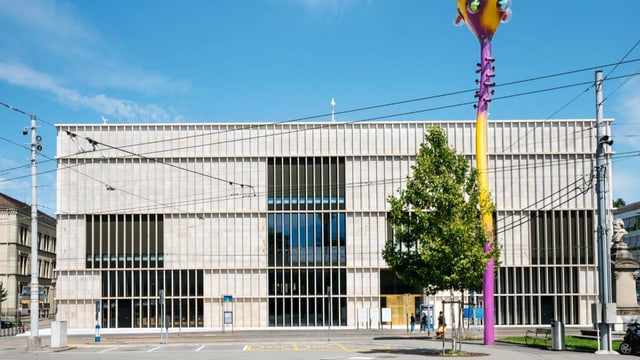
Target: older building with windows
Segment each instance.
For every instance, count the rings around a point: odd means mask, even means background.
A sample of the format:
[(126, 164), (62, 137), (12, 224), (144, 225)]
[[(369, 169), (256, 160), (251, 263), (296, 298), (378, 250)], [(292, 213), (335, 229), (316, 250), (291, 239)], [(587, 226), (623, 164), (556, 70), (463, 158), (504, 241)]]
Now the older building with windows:
[[(0, 280), (8, 293), (7, 299), (0, 306), (0, 316), (4, 319), (9, 321), (23, 317), (28, 318), (30, 309), (31, 258), (32, 237), (31, 224), (31, 206), (4, 194), (0, 193)], [(38, 283), (40, 287), (39, 299), (40, 303), (41, 316), (46, 316), (53, 311), (55, 287), (54, 269), (56, 265), (56, 220), (52, 217), (39, 211), (37, 220), (38, 226), (38, 266), (39, 272)]]
[[(470, 121), (389, 121), (355, 123), (124, 124), (58, 125), (57, 150), (58, 282), (59, 320), (67, 320), (70, 328), (94, 328), (96, 315), (103, 328), (154, 328), (167, 318), (170, 326), (186, 328), (221, 328), (230, 323), (239, 328), (278, 327), (358, 326), (361, 309), (392, 308), (394, 324), (404, 323), (407, 306), (417, 310), (425, 301), (420, 289), (406, 288), (387, 268), (381, 254), (385, 242), (394, 240), (387, 221), (388, 198), (404, 186), (427, 127), (440, 125), (447, 132), (450, 146), (475, 162), (475, 123)], [(597, 301), (597, 261), (595, 247), (596, 206), (593, 185), (596, 144), (595, 120), (490, 121), (488, 133), (489, 177), (496, 209), (496, 241), (502, 248), (501, 266), (496, 274), (495, 309), (497, 325), (548, 324), (551, 319), (560, 319), (566, 324), (590, 324), (590, 304)], [(443, 297), (429, 299), (437, 307)]]

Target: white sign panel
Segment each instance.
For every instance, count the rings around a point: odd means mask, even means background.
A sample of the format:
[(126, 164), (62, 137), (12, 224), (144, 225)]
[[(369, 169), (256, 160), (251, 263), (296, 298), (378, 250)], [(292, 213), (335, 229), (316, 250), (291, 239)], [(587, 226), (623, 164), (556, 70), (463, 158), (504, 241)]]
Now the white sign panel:
[(376, 323), (379, 322), (379, 310), (377, 309), (371, 309), (370, 314), (370, 319), (372, 323)]
[(357, 315), (358, 313), (358, 322), (367, 322), (368, 320), (368, 309), (364, 308), (358, 308)]
[(391, 317), (392, 311), (391, 313), (391, 308), (382, 308), (382, 322), (391, 322), (392, 320), (392, 315)]

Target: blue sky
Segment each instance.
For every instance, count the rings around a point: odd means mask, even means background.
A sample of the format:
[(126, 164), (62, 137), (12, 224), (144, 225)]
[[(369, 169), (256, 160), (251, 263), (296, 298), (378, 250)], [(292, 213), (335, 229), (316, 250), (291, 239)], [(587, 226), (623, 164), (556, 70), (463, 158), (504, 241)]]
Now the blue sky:
[[(339, 114), (343, 111), (473, 89), (480, 44), (466, 27), (455, 27), (456, 0), (121, 0), (68, 1), (0, 0), (0, 101), (37, 117), (43, 148), (38, 164), (38, 202), (42, 211), (55, 213), (55, 161), (55, 123), (100, 123), (103, 116), (111, 123), (232, 122), (278, 122), (316, 116), (318, 121), (330, 120), (331, 98), (335, 97), (337, 121), (355, 121), (375, 118), (425, 120), (474, 120), (475, 112), (471, 105), (455, 106), (475, 101), (472, 91), (457, 95)], [(597, 66), (611, 79), (604, 82), (604, 116), (614, 120), (613, 198), (623, 198), (627, 203), (640, 201), (638, 189), (640, 144), (640, 76), (627, 76), (640, 71), (640, 31), (637, 1), (512, 0), (512, 21), (501, 25), (492, 42), (498, 85), (540, 77), (544, 79), (497, 87), (490, 109), (491, 120), (595, 118), (594, 72)], [(29, 136), (22, 136), (22, 129), (30, 124), (28, 116), (0, 106), (2, 126), (0, 162), (0, 191), (28, 203), (31, 197)], [(498, 99), (502, 97), (556, 87), (564, 89)], [(572, 74), (548, 77), (565, 71)]]

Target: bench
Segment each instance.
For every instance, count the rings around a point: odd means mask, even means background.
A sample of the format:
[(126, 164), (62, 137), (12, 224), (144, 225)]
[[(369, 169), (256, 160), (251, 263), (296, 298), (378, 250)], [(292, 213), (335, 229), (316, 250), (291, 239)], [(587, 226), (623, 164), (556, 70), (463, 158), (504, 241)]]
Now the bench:
[(537, 328), (534, 330), (527, 330), (525, 336), (525, 343), (528, 345), (539, 345), (538, 342), (542, 342), (546, 347), (549, 340), (550, 340), (551, 330), (550, 328)]

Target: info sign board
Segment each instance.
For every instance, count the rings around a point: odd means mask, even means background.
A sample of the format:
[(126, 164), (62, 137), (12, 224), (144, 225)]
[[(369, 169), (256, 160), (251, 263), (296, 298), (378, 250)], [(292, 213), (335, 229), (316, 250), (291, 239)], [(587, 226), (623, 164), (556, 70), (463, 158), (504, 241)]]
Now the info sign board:
[(224, 311), (224, 324), (233, 324), (233, 315), (232, 311)]

